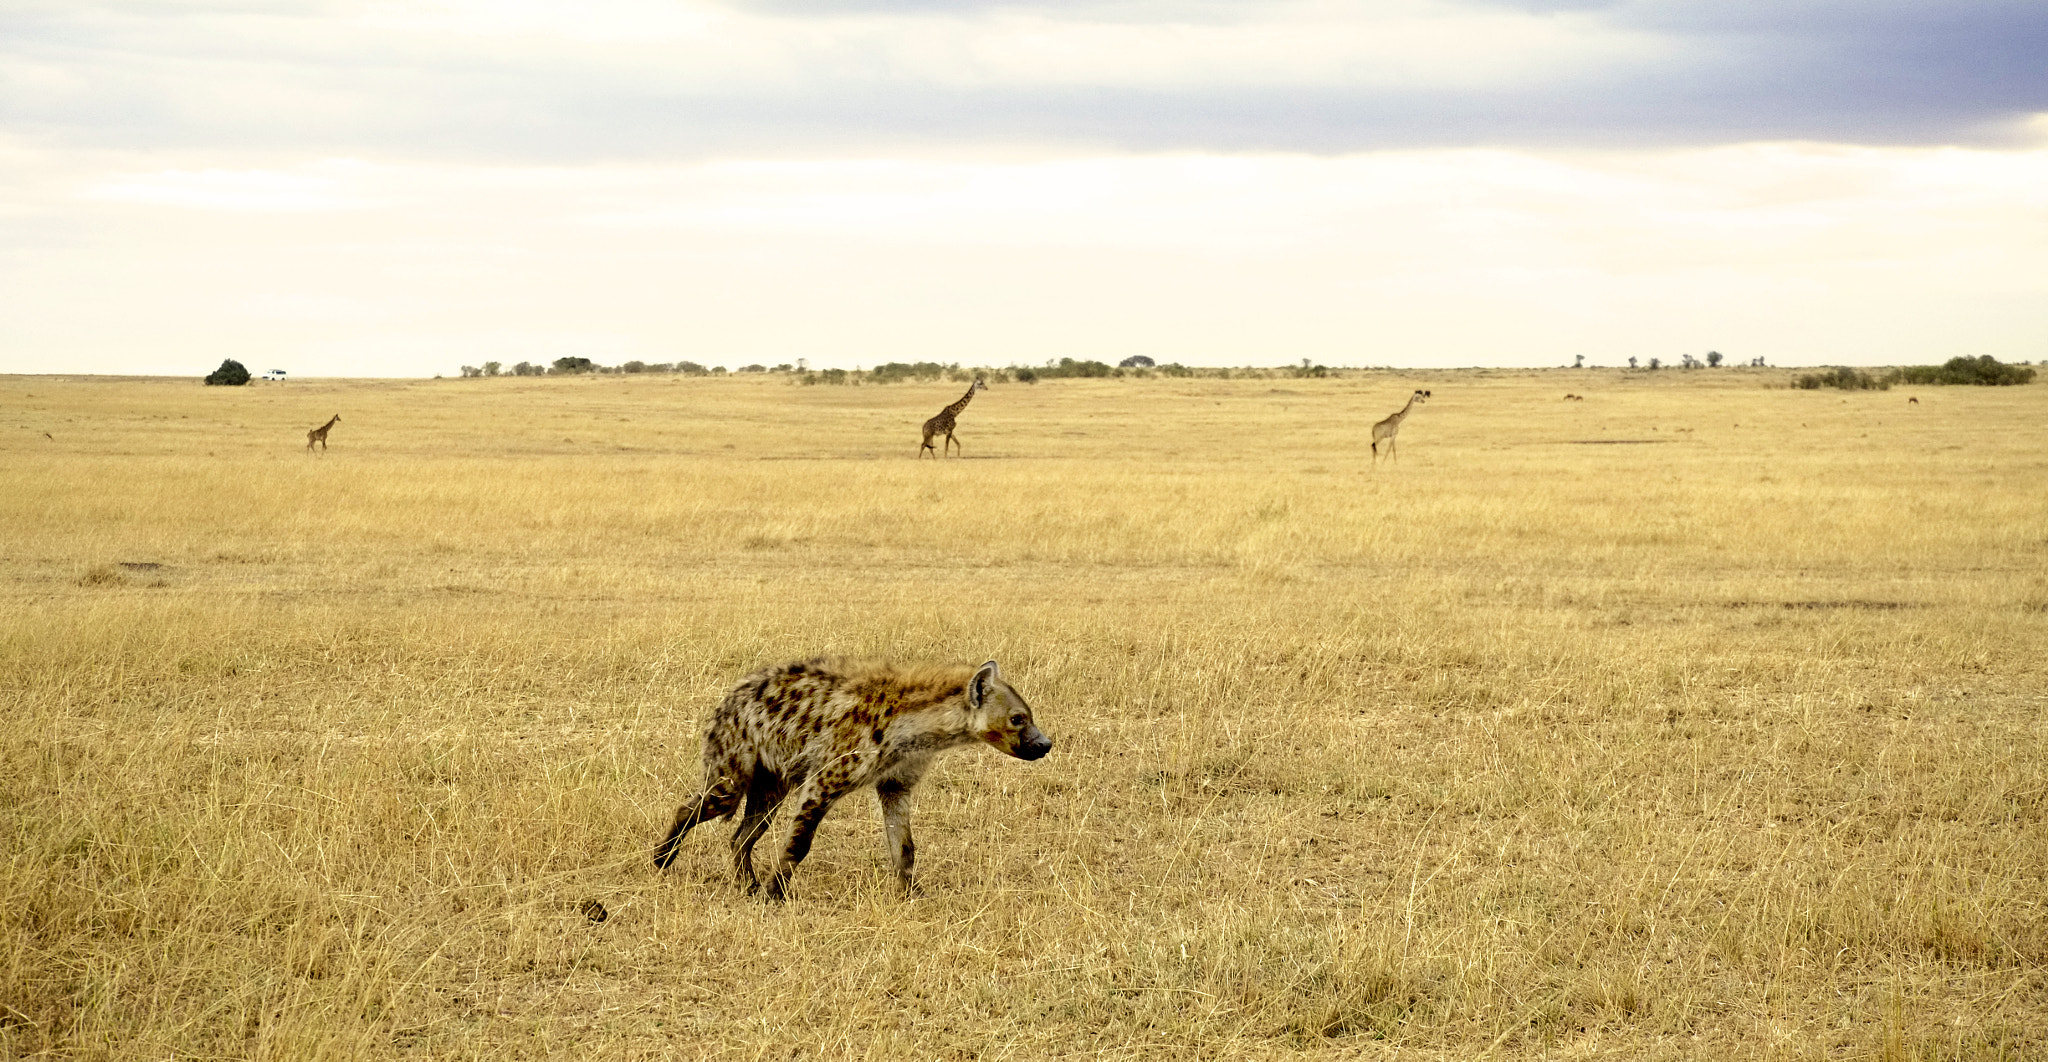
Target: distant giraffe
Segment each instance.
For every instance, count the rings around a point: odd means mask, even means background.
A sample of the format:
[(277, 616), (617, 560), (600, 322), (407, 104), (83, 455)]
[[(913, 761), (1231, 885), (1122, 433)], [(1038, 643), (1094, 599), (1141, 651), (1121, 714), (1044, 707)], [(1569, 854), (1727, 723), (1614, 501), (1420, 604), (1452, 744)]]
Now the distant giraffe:
[(1374, 424), (1371, 431), (1374, 459), (1375, 463), (1379, 455), (1378, 445), (1383, 440), (1387, 442), (1389, 459), (1394, 458), (1396, 437), (1402, 423), (1416, 404), (1425, 402), (1432, 393), (1426, 390), (1416, 390), (1401, 410)]
[(308, 432), (307, 450), (311, 451), (317, 441), (323, 451), (327, 449), (327, 439), (329, 431), (341, 419), (337, 413), (325, 424)]
[(977, 390), (983, 390), (987, 387), (981, 378), (976, 378), (961, 398), (924, 423), (922, 430), (923, 440), (918, 456), (922, 457), (926, 451), (932, 450), (931, 439), (942, 433), (945, 437), (941, 456), (949, 452), (953, 446), (961, 446), (961, 453), (964, 458), (964, 446), (958, 443), (954, 435), (957, 414), (968, 405)]

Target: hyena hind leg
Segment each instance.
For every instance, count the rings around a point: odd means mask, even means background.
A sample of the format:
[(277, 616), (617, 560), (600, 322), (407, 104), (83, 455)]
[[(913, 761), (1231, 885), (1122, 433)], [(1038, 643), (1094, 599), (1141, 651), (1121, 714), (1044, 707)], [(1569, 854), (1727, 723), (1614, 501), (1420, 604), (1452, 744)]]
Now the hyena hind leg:
[(778, 776), (764, 769), (757, 769), (748, 784), (745, 810), (731, 839), (736, 881), (741, 889), (751, 894), (760, 887), (753, 863), (752, 854), (757, 843), (766, 831), (772, 818), (788, 791), (786, 783)]
[(732, 813), (739, 804), (740, 794), (730, 780), (721, 778), (694, 801), (687, 802), (679, 807), (671, 830), (655, 850), (654, 861), (657, 868), (665, 870), (672, 864), (682, 841), (689, 831), (703, 822), (722, 818)]

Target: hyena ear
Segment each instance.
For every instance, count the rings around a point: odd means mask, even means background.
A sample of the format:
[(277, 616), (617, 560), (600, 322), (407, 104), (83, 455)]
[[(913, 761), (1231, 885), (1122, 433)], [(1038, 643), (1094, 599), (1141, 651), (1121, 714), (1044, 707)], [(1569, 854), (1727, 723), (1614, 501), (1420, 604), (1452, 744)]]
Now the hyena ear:
[(981, 705), (989, 687), (989, 683), (1001, 678), (996, 660), (990, 659), (980, 666), (969, 681), (967, 693), (970, 707), (978, 709)]

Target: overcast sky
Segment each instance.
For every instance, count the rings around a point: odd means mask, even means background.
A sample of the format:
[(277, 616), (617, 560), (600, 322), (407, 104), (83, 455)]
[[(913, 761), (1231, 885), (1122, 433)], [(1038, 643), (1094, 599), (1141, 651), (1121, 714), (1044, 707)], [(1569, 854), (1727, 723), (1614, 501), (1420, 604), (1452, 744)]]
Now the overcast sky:
[(1960, 354), (2048, 359), (2048, 4), (2037, 0), (1465, 0), (1365, 2), (1102, 0), (762, 0), (50, 2), (0, 0), (0, 372), (204, 373), (225, 357), (301, 375), (424, 376), (496, 359), (862, 365), (901, 359), (1004, 365), (1139, 354), (1191, 364), (1540, 365), (1720, 352), (1784, 365), (1930, 363)]

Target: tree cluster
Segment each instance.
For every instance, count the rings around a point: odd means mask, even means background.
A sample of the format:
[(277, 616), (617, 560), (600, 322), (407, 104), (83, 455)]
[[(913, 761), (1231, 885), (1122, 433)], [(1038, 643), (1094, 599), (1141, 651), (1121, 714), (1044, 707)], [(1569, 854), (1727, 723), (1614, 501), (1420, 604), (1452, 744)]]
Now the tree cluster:
[(2032, 367), (2005, 364), (1988, 355), (1976, 357), (1958, 356), (1939, 366), (1909, 366), (1878, 373), (1872, 373), (1846, 367), (1835, 367), (1797, 377), (1793, 386), (1802, 389), (1886, 390), (1895, 384), (1934, 386), (1948, 385), (2007, 386), (2028, 384), (2034, 380), (2037, 371)]

